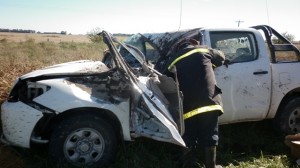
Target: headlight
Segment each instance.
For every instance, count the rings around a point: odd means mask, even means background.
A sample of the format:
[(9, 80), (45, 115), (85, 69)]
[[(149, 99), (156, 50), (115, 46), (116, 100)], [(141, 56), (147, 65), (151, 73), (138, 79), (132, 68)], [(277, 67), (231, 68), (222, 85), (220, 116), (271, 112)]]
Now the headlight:
[(32, 100), (37, 97), (48, 91), (50, 88), (50, 87), (45, 85), (34, 82), (27, 82), (27, 99)]
[(14, 87), (11, 92), (8, 99), (9, 102), (24, 101), (24, 102), (31, 101), (35, 98), (43, 94), (49, 90), (50, 90), (50, 86), (49, 86), (35, 82), (31, 82), (27, 81), (28, 82), (20, 81), (14, 86)]

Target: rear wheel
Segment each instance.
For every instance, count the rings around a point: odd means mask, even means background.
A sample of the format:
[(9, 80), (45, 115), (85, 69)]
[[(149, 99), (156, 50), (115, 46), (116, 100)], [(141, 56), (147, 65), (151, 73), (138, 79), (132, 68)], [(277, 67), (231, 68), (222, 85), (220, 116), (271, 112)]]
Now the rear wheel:
[(281, 132), (285, 134), (292, 134), (299, 133), (300, 131), (300, 97), (295, 97), (287, 102), (283, 108), (282, 107), (275, 119), (275, 123), (279, 130)]
[(50, 140), (49, 147), (49, 151), (56, 162), (63, 163), (67, 162), (75, 166), (101, 166), (109, 164), (114, 158), (116, 153), (117, 147), (117, 138), (115, 132), (113, 128), (109, 123), (102, 119), (91, 115), (86, 115), (82, 116), (77, 116), (65, 119), (60, 124), (55, 127)]

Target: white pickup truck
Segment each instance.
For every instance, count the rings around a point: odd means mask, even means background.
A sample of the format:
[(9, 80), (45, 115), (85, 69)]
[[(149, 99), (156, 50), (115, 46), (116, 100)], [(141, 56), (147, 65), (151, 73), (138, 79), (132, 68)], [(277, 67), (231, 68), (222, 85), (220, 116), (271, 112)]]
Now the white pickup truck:
[[(220, 124), (225, 124), (249, 121), (256, 121), (266, 119), (274, 119), (276, 125), (281, 132), (286, 133), (295, 133), (300, 131), (300, 53), (298, 48), (272, 28), (268, 26), (262, 25), (249, 28), (221, 28), (215, 29), (211, 28), (200, 28), (177, 32), (172, 32), (156, 34), (139, 34), (130, 38), (125, 42), (137, 46), (146, 56), (151, 61), (156, 65), (155, 67), (161, 72), (165, 71), (166, 64), (172, 53), (174, 46), (183, 39), (190, 37), (198, 39), (203, 45), (223, 51), (227, 59), (226, 64), (216, 69), (215, 72), (218, 84), (222, 91), (222, 96), (224, 107), (224, 113), (220, 119)], [(273, 39), (280, 42), (280, 44), (272, 44)]]

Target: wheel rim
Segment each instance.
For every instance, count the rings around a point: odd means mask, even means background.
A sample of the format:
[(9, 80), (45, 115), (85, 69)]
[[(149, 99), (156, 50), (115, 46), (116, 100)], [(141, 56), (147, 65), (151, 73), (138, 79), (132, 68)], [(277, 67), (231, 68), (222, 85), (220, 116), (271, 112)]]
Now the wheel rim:
[(289, 120), (289, 126), (291, 130), (293, 133), (297, 133), (300, 132), (300, 108), (296, 108), (291, 114)]
[(78, 165), (89, 165), (93, 163), (98, 161), (102, 156), (105, 148), (105, 144), (104, 139), (101, 134), (97, 131), (93, 129), (89, 128), (83, 128), (75, 131), (70, 134), (65, 141), (63, 150), (66, 157), (71, 163)]

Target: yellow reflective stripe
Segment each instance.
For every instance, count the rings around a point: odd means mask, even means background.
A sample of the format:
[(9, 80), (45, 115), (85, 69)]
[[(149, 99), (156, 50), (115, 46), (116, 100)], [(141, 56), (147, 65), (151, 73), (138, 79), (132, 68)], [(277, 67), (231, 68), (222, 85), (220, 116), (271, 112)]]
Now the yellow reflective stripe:
[(184, 114), (183, 117), (185, 119), (186, 119), (201, 113), (208, 112), (216, 110), (221, 110), (219, 111), (223, 112), (223, 109), (221, 105), (209, 105), (211, 106), (206, 106), (198, 108), (189, 112)]
[(180, 56), (173, 61), (168, 68), (169, 71), (177, 62), (186, 57), (193, 54), (198, 52), (203, 53), (209, 53), (209, 50), (204, 48), (199, 48), (192, 50)]

